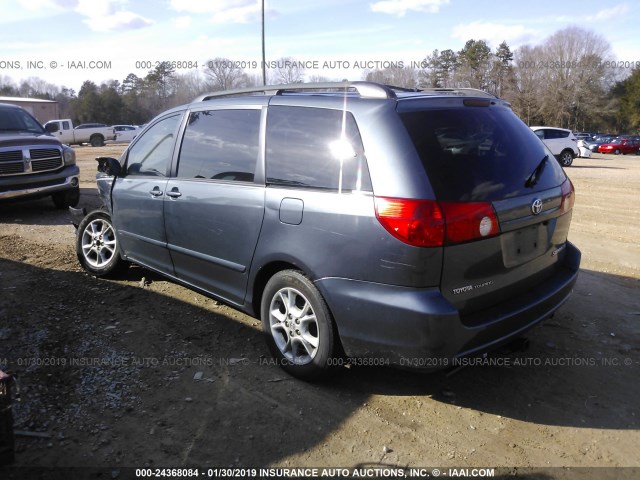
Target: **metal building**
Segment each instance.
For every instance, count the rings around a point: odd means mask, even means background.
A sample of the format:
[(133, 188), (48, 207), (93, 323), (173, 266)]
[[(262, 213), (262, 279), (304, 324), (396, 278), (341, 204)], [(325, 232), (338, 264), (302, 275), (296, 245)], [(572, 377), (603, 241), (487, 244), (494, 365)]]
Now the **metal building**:
[(21, 107), (33, 114), (39, 121), (42, 124), (50, 120), (59, 118), (59, 107), (57, 101), (39, 99), (35, 98), (7, 97), (0, 96), (0, 103), (6, 103), (16, 105)]

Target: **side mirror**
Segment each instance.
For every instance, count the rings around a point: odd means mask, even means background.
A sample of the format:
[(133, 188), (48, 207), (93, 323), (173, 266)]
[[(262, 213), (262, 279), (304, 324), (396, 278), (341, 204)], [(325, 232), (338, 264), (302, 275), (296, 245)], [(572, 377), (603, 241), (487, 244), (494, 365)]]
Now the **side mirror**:
[(119, 176), (121, 172), (121, 166), (118, 160), (114, 158), (110, 157), (96, 157), (96, 160), (98, 163), (97, 171), (105, 174), (109, 176)]
[(59, 128), (57, 123), (55, 122), (51, 123), (47, 123), (45, 126), (45, 130), (49, 133), (53, 133), (57, 132)]

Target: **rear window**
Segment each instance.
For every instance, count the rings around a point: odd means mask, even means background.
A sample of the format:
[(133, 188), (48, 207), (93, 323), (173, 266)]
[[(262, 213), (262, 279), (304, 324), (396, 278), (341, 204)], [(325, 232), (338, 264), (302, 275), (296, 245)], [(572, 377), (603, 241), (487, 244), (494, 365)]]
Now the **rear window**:
[[(463, 107), (400, 112), (400, 115), (422, 161), (437, 198), (442, 201), (464, 202), (479, 201), (493, 201), (532, 193), (559, 186), (565, 179), (564, 172), (551, 153), (529, 128), (509, 108)], [(528, 181), (536, 169), (535, 182)]]

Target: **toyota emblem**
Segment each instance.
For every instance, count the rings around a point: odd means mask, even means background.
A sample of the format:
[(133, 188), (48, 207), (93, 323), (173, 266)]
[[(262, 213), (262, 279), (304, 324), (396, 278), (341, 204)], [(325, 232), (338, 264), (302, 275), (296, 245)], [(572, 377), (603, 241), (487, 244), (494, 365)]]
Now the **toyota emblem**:
[(531, 206), (531, 210), (534, 215), (538, 215), (542, 210), (542, 200), (540, 199), (534, 199), (534, 200)]

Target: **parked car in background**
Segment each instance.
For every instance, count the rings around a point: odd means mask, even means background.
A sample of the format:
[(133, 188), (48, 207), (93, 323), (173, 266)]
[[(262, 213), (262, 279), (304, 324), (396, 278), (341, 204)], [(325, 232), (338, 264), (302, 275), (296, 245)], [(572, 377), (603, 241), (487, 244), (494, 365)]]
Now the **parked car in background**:
[(579, 156), (582, 158), (591, 158), (593, 152), (589, 149), (588, 145), (584, 139), (578, 139), (577, 144), (577, 145), (579, 152)]
[(14, 105), (0, 104), (0, 200), (17, 199), (35, 197), (51, 196), (56, 207), (62, 209), (77, 205), (79, 198), (79, 173), (74, 150), (48, 134), (37, 120), (25, 110)]
[(571, 165), (575, 157), (579, 155), (577, 140), (571, 130), (559, 128), (539, 126), (530, 126), (531, 130), (541, 139), (560, 163), (561, 165), (566, 167)]
[(51, 135), (56, 137), (63, 143), (71, 145), (75, 144), (79, 145), (84, 143), (88, 143), (95, 147), (104, 146), (106, 140), (115, 140), (115, 134), (113, 128), (97, 123), (89, 123), (80, 125), (75, 127), (70, 119), (59, 119), (47, 121), (44, 125), (45, 130)]
[(590, 140), (594, 138), (595, 136), (595, 134), (594, 133), (586, 132), (577, 132), (579, 133), (574, 133), (575, 137), (579, 140), (581, 139), (586, 140)]
[(599, 146), (604, 144), (609, 143), (616, 137), (612, 136), (598, 136), (593, 139), (594, 140), (589, 141), (585, 141), (587, 148), (593, 152), (598, 152), (598, 150)]
[(139, 126), (127, 125), (113, 125), (112, 127), (115, 132), (115, 142), (120, 142), (127, 143), (132, 141), (137, 135), (140, 131)]
[(99, 158), (98, 188), (105, 207), (87, 214), (79, 223), (75, 248), (82, 267), (96, 276), (108, 276), (128, 261), (143, 265), (261, 319), (266, 340), (278, 365), (300, 378), (311, 379), (327, 373), (346, 358), (360, 359), (365, 364), (425, 368), (442, 367), (460, 356), (479, 355), (511, 340), (550, 316), (568, 298), (578, 274), (581, 253), (567, 239), (575, 196), (572, 184), (548, 150), (502, 99), (472, 88), (406, 92), (368, 81), (260, 87), (209, 94), (157, 116), (129, 146), (120, 159)]
[(640, 154), (640, 141), (636, 140), (613, 140), (612, 142), (600, 145), (597, 152), (608, 154), (613, 154), (617, 155), (622, 154)]

